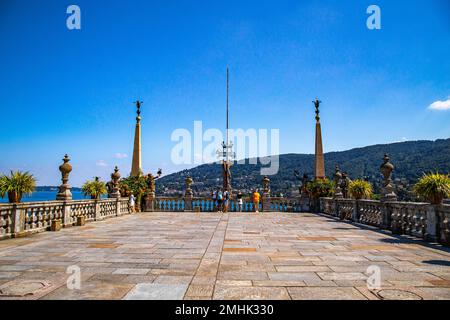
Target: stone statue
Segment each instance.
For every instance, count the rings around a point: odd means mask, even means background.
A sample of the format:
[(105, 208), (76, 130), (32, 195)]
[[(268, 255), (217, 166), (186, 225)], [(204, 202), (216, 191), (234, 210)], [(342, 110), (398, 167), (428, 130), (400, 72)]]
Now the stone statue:
[(307, 183), (310, 181), (308, 176), (306, 173), (301, 176), (300, 175), (299, 171), (295, 170), (294, 171), (294, 175), (300, 182), (301, 180), (301, 185), (299, 188), (299, 193), (303, 195), (307, 195), (308, 193), (306, 187), (307, 187)]
[(313, 103), (315, 107), (316, 111), (315, 110), (316, 114), (316, 120), (319, 121), (320, 119), (320, 113), (319, 109), (320, 105), (322, 102), (316, 98), (317, 99), (313, 101)]
[(383, 163), (380, 167), (380, 170), (382, 174), (384, 179), (383, 184), (383, 192), (382, 201), (397, 201), (397, 196), (394, 191), (394, 185), (393, 187), (392, 182), (391, 175), (392, 177), (392, 172), (395, 168), (393, 164), (390, 161), (388, 154), (385, 154), (383, 159)]
[(222, 162), (224, 177), (224, 189), (226, 189), (229, 191), (231, 191), (231, 166), (230, 162), (224, 161)]
[(334, 181), (334, 198), (343, 198), (343, 194), (341, 188), (341, 181), (343, 176), (338, 165), (335, 166), (335, 171), (333, 179)]
[(351, 180), (348, 176), (346, 172), (343, 172), (342, 175), (342, 177), (340, 185), (341, 191), (343, 195), (344, 198), (349, 198), (349, 187)]
[(162, 174), (162, 170), (160, 169), (159, 168), (156, 177), (155, 175), (154, 177), (152, 173), (149, 173), (147, 176), (148, 189), (149, 187), (150, 193), (151, 193), (155, 194), (156, 190), (156, 185), (155, 181), (160, 178)]

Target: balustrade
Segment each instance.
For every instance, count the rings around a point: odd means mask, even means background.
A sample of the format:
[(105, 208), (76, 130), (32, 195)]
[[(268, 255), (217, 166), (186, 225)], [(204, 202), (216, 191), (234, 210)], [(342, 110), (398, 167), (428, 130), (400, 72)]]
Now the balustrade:
[(118, 199), (61, 201), (32, 202), (13, 204), (0, 204), (0, 239), (15, 237), (50, 230), (53, 221), (60, 220), (63, 226), (67, 227), (75, 225), (78, 217), (84, 217), (86, 222), (104, 219), (130, 213), (130, 209), (128, 205), (128, 199), (122, 198)]

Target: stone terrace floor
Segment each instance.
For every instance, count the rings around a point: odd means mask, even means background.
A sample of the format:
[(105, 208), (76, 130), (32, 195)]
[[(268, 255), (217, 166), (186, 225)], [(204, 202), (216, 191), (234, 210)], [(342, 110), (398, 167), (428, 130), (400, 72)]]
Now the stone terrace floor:
[[(83, 227), (73, 227), (56, 233), (46, 232), (25, 238), (0, 241), (0, 290), (3, 294), (35, 292), (24, 299), (361, 299), (398, 298), (450, 299), (450, 250), (441, 247), (356, 226), (323, 216), (310, 214), (250, 214), (142, 213), (88, 224)], [(365, 272), (370, 265), (380, 266), (383, 290), (377, 295), (367, 289)], [(81, 270), (81, 290), (67, 289), (67, 266), (78, 265)], [(0, 293), (0, 299), (10, 299)]]

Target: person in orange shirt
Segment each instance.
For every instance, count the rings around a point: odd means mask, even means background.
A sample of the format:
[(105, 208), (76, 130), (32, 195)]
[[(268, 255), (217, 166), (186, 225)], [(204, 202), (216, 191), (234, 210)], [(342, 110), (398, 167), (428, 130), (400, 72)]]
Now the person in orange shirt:
[(253, 196), (253, 201), (254, 209), (256, 213), (259, 213), (259, 207), (260, 197), (261, 197), (257, 189), (253, 192), (252, 198)]

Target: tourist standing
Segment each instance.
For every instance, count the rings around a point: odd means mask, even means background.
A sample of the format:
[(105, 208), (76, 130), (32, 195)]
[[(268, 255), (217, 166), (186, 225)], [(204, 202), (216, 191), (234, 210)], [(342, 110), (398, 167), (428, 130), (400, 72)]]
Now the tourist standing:
[(223, 192), (220, 190), (218, 190), (217, 197), (218, 208), (218, 212), (220, 213), (224, 212), (222, 211), (223, 201)]
[(225, 213), (228, 212), (228, 207), (230, 198), (230, 194), (228, 190), (225, 190), (224, 193), (224, 210), (223, 210)]
[(237, 195), (238, 204), (239, 210), (239, 212), (242, 212), (243, 210), (243, 198), (242, 200), (243, 196), (242, 193), (239, 191)]
[(129, 205), (131, 213), (135, 213), (136, 212), (135, 207), (135, 200), (136, 200), (134, 195), (132, 192), (129, 197)]
[(259, 213), (259, 207), (260, 197), (261, 197), (257, 189), (253, 192), (253, 201), (254, 209), (256, 213)]
[(212, 195), (213, 207), (213, 211), (217, 211), (217, 191), (215, 190), (213, 190)]

